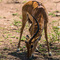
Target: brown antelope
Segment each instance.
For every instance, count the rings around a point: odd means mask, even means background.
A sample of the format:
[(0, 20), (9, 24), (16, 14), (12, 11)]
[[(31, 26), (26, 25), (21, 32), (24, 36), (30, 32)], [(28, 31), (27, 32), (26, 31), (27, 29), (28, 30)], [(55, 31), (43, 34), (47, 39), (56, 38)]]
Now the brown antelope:
[(23, 16), (22, 21), (22, 26), (21, 30), (20, 37), (18, 45), (18, 49), (19, 51), (21, 39), (23, 31), (24, 28), (27, 21), (29, 22), (30, 25), (31, 23), (29, 30), (31, 37), (30, 39), (28, 35), (27, 37), (27, 41), (25, 42), (26, 44), (27, 49), (27, 53), (28, 57), (31, 57), (32, 53), (35, 51), (38, 41), (41, 39), (43, 28), (45, 32), (45, 36), (48, 50), (48, 54), (51, 55), (51, 53), (49, 47), (48, 39), (47, 34), (47, 29), (48, 17), (46, 11), (46, 10), (43, 4), (36, 1), (30, 1), (26, 3), (25, 3), (22, 8), (22, 18)]

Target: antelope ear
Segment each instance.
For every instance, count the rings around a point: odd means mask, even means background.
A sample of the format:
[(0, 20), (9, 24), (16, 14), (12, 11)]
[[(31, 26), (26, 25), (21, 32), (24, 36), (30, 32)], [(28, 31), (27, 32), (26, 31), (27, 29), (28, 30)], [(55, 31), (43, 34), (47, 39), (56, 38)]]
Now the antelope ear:
[(29, 36), (27, 34), (26, 37), (27, 41), (29, 38)]

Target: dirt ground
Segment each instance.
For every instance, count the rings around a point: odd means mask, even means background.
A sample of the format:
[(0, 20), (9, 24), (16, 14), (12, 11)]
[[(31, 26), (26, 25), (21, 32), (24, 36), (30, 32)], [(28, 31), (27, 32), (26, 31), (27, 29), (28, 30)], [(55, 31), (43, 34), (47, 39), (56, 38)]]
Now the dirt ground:
[[(23, 40), (21, 43), (21, 47), (22, 47), (20, 52), (16, 52), (17, 48), (17, 46), (19, 38), (20, 33), (19, 32), (20, 27), (21, 29), (21, 25), (22, 21), (21, 23), (22, 17), (22, 8), (23, 4), (27, 2), (29, 0), (0, 0), (0, 60), (27, 60), (26, 54), (25, 50), (26, 52), (25, 43)], [(57, 16), (52, 17), (54, 16), (50, 15), (48, 15), (49, 19), (48, 28), (48, 34), (52, 33), (51, 32), (52, 27), (51, 29), (53, 23), (51, 22), (54, 21), (58, 21), (59, 20), (60, 20), (60, 6), (60, 0), (42, 0), (41, 2), (44, 4), (47, 10), (48, 14), (55, 11), (58, 11), (58, 13), (54, 13), (58, 15), (59, 14), (58, 18)], [(40, 48), (43, 49), (45, 47), (45, 50), (44, 50), (39, 53), (37, 52), (33, 53), (35, 54), (35, 57), (32, 59), (30, 60), (60, 60), (60, 41), (59, 43), (55, 42), (51, 47), (52, 51), (52, 57), (49, 57), (47, 53), (47, 51), (44, 51), (47, 50), (46, 46), (44, 46), (46, 44), (41, 43), (42, 47)], [(26, 26), (23, 33), (23, 38), (21, 39), (25, 39), (24, 35), (25, 37), (28, 33), (29, 35), (28, 29), (28, 25), (26, 25)], [(54, 48), (55, 46), (59, 49)], [(42, 42), (45, 42), (43, 41), (42, 40), (41, 38), (41, 41)], [(40, 0), (36, 0), (39, 1), (40, 3)], [(59, 24), (60, 26), (60, 21)], [(54, 24), (55, 25), (58, 23)], [(17, 21), (19, 22), (16, 22)]]

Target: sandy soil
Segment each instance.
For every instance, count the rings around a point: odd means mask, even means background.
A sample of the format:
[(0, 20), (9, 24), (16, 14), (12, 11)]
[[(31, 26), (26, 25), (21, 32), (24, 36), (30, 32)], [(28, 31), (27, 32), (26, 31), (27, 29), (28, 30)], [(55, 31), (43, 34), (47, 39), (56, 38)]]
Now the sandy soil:
[[(21, 13), (23, 4), (27, 2), (29, 0), (0, 0), (0, 60), (27, 60), (26, 54), (25, 50), (26, 52), (26, 48), (24, 48), (25, 44), (25, 43), (23, 40), (21, 43), (21, 48), (22, 46), (23, 50), (19, 52), (16, 52), (17, 48), (18, 41), (19, 39), (19, 33), (20, 35), (19, 30), (21, 28), (21, 24), (22, 16), (21, 18), (22, 14), (22, 11)], [(35, 52), (34, 55), (35, 53), (35, 57), (32, 59), (30, 60), (60, 60), (60, 43), (55, 42), (51, 47), (52, 51), (52, 57), (50, 57), (47, 55), (47, 51), (46, 52), (45, 50), (40, 52), (41, 53)], [(43, 0), (41, 2), (44, 4), (47, 10), (48, 14), (52, 13), (50, 12), (58, 11), (58, 12), (57, 14), (56, 12), (54, 13), (58, 15), (59, 12), (59, 16), (60, 14), (60, 1), (58, 0), (47, 0), (43, 1)], [(59, 26), (60, 24), (60, 16), (56, 17), (58, 16), (56, 16), (48, 15), (49, 19), (48, 28), (48, 34), (52, 33), (51, 32), (52, 26), (52, 24), (55, 25), (58, 23), (53, 24), (52, 22), (55, 21), (59, 21)], [(25, 36), (30, 33), (28, 31), (28, 26), (27, 24), (24, 30), (23, 35), (24, 36)], [(46, 51), (47, 49), (46, 48), (45, 43), (41, 43), (42, 47), (41, 49), (43, 49), (45, 47)], [(16, 26), (15, 25), (16, 22), (14, 21), (18, 21), (19, 24)], [(58, 49), (53, 48), (56, 46)], [(41, 38), (41, 41), (42, 42), (45, 42), (43, 41), (42, 40)], [(39, 1), (40, 2), (40, 0), (36, 0)]]

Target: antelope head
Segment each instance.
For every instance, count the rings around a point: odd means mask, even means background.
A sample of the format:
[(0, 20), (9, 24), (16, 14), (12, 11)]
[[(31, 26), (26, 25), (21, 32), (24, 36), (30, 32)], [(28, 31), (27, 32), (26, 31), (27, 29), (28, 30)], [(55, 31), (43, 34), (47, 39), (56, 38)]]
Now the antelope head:
[(34, 16), (32, 16), (36, 22), (38, 27), (37, 26), (37, 30), (35, 34), (30, 38), (29, 38), (28, 34), (26, 37), (27, 41), (25, 41), (27, 49), (27, 54), (28, 58), (32, 56), (32, 54), (35, 50), (37, 45), (37, 41), (38, 42), (35, 37), (39, 31), (39, 24), (37, 20), (36, 20)]

